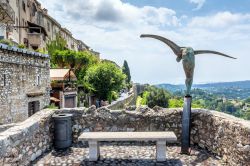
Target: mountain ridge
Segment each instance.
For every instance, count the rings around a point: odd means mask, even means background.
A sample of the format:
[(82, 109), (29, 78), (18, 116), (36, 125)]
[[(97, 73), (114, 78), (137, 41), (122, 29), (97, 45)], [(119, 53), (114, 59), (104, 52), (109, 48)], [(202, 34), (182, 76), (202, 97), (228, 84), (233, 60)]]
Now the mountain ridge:
[[(220, 86), (227, 87), (237, 87), (246, 88), (250, 88), (250, 80), (245, 80), (243, 81), (239, 81), (225, 82), (221, 82), (207, 83), (195, 84), (194, 83), (193, 88), (197, 88), (201, 87), (205, 88), (206, 87), (222, 87)], [(160, 84), (159, 84), (154, 85), (160, 87), (167, 86), (174, 88), (178, 88), (185, 89), (185, 85), (183, 84), (172, 84), (166, 83), (162, 83)]]
[[(193, 85), (193, 89), (201, 89), (210, 93), (216, 94), (217, 95), (226, 97), (232, 99), (240, 98), (241, 99), (245, 99), (249, 97), (250, 97), (250, 80), (245, 80), (247, 81), (242, 81), (224, 82), (211, 83), (201, 84), (195, 84)], [(167, 84), (158, 84), (154, 86), (156, 86), (167, 90), (173, 93), (179, 91), (183, 91), (186, 89), (184, 84), (175, 85), (173, 84), (169, 84), (165, 83)]]

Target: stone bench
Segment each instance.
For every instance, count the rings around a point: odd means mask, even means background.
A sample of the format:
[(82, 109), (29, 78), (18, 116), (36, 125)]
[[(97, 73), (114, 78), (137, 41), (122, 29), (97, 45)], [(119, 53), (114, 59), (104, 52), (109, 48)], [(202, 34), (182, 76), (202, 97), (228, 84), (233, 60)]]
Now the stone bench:
[(85, 132), (80, 135), (78, 139), (80, 141), (88, 141), (89, 147), (89, 160), (92, 161), (97, 161), (100, 155), (99, 144), (100, 141), (105, 141), (109, 142), (114, 141), (156, 141), (156, 155), (157, 161), (165, 161), (166, 159), (166, 142), (171, 143), (177, 142), (177, 138), (174, 132)]

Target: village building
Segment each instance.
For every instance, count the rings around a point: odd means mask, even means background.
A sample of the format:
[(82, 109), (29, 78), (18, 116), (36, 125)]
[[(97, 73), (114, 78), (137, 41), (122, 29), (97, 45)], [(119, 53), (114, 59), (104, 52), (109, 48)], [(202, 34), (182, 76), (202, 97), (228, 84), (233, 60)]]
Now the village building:
[(82, 41), (81, 40), (77, 40), (77, 44), (78, 48), (77, 47), (78, 51), (83, 51), (88, 50), (91, 48)]
[(67, 44), (67, 46), (66, 46), (68, 49), (77, 51), (77, 47), (76, 43), (77, 44), (75, 39), (73, 38), (72, 34), (68, 29), (64, 28), (62, 28), (60, 32), (60, 35), (66, 40)]
[(52, 87), (50, 95), (51, 97), (51, 103), (52, 103), (56, 104), (54, 105), (61, 108), (72, 108), (77, 107), (77, 87), (75, 84), (75, 83), (77, 80), (77, 78), (73, 71), (69, 69), (50, 69), (51, 89)]
[[(17, 11), (18, 10), (13, 10), (16, 9), (18, 5), (13, 1), (10, 2), (6, 0), (0, 0), (0, 33), (0, 40), (6, 38), (13, 39), (16, 43), (20, 42), (18, 40), (18, 33), (16, 37), (15, 35), (11, 36), (9, 36), (9, 33), (10, 29), (4, 25), (8, 24), (12, 24), (12, 25), (18, 22), (18, 20), (15, 20), (15, 14)], [(13, 8), (11, 7), (14, 7), (14, 9)]]
[(61, 24), (48, 14), (48, 10), (46, 8), (42, 8), (41, 3), (36, 0), (15, 0), (11, 1), (7, 0), (0, 0), (0, 13), (2, 17), (0, 17), (0, 39), (8, 39), (12, 41), (15, 45), (22, 44), (28, 49), (43, 51), (46, 51), (46, 45), (50, 40), (55, 40), (57, 35), (60, 35), (66, 40), (68, 49), (78, 51), (88, 50), (97, 56), (99, 56), (99, 53), (92, 50), (82, 41), (74, 38), (71, 32), (67, 29), (61, 26)]
[(35, 112), (39, 111), (49, 105), (50, 97), (50, 87), (49, 66), (50, 68), (49, 60), (49, 56), (40, 53), (32, 52), (28, 51), (24, 49), (19, 49), (15, 47), (11, 47), (0, 43), (0, 106), (0, 123), (6, 123), (19, 122), (24, 120), (35, 113)]
[(58, 22), (52, 17), (48, 14), (48, 10), (44, 8), (43, 10), (44, 12), (43, 11), (44, 17), (44, 23), (46, 31), (47, 31), (49, 41), (50, 40), (54, 40), (56, 39), (56, 35), (59, 34), (61, 27), (60, 23)]
[[(99, 57), (99, 53), (93, 50), (82, 41), (74, 38), (71, 32), (67, 29), (62, 27), (61, 24), (48, 14), (48, 10), (42, 7), (40, 3), (36, 0), (0, 0), (0, 39), (6, 39), (11, 41), (14, 46), (12, 47), (4, 44), (0, 44), (0, 113), (0, 123), (6, 123), (19, 122), (24, 120), (38, 111), (49, 105), (51, 100), (61, 108), (72, 108), (77, 106), (77, 88), (74, 84), (77, 79), (73, 71), (66, 69), (52, 69), (50, 72), (50, 62), (49, 55), (42, 54), (30, 51), (30, 50), (47, 52), (46, 44), (50, 41), (55, 40), (57, 35), (61, 35), (66, 40), (68, 49), (78, 51), (83, 51), (87, 50)], [(19, 49), (17, 45), (24, 45), (26, 49)], [(50, 73), (51, 75), (51, 82), (50, 82)]]

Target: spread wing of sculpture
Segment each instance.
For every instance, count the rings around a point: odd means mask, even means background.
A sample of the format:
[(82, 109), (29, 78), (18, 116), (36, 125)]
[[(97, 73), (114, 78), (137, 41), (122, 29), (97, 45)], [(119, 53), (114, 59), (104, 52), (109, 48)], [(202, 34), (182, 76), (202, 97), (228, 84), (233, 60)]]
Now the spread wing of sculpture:
[(190, 93), (193, 81), (193, 77), (195, 65), (195, 55), (202, 54), (207, 54), (207, 53), (220, 55), (228, 58), (237, 59), (235, 58), (230, 56), (216, 51), (206, 50), (195, 50), (191, 47), (181, 47), (176, 44), (170, 40), (165, 38), (161, 36), (148, 34), (143, 34), (139, 37), (143, 38), (147, 37), (149, 38), (153, 38), (161, 41), (169, 46), (177, 57), (176, 59), (178, 63), (179, 62), (182, 60), (184, 70), (186, 77), (185, 83), (186, 85), (186, 96), (190, 96)]

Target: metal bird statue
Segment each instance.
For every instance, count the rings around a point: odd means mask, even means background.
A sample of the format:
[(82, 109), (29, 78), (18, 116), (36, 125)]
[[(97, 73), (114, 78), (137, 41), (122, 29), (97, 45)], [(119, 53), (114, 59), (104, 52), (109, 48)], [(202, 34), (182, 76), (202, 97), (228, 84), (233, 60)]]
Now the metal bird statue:
[(163, 37), (156, 35), (147, 34), (143, 34), (139, 37), (143, 38), (147, 37), (156, 39), (161, 41), (168, 45), (172, 50), (177, 57), (176, 59), (178, 63), (179, 62), (182, 60), (183, 66), (185, 72), (186, 78), (185, 82), (186, 86), (186, 96), (190, 96), (191, 87), (193, 82), (193, 77), (195, 65), (195, 56), (193, 55), (204, 54), (208, 53), (220, 55), (228, 58), (237, 59), (235, 58), (219, 52), (207, 50), (193, 50), (193, 48), (189, 47), (181, 47), (176, 44), (173, 42)]

